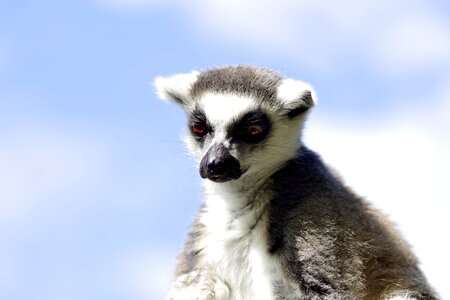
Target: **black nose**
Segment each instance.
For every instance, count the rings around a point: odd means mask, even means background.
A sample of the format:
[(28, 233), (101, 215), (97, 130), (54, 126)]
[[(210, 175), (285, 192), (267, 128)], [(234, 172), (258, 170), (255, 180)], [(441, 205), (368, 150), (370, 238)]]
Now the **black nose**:
[(235, 161), (238, 161), (230, 157), (221, 157), (213, 160), (207, 163), (207, 168), (208, 174), (215, 176), (221, 176), (225, 175), (231, 171), (235, 166)]
[(242, 174), (239, 161), (234, 157), (230, 153), (224, 146), (219, 144), (218, 146), (212, 146), (202, 160), (200, 166), (200, 174), (202, 178), (207, 178), (213, 181), (218, 182), (225, 182), (230, 180), (239, 178)]

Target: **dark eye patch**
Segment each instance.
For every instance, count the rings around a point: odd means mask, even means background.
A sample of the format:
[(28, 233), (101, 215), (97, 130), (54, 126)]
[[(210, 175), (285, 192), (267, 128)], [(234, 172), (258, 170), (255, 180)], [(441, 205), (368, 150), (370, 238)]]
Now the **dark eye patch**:
[(271, 123), (267, 115), (261, 111), (257, 110), (258, 111), (253, 111), (246, 114), (239, 120), (234, 124), (230, 130), (233, 139), (239, 142), (251, 143), (252, 144), (260, 142), (265, 139), (269, 132), (271, 127)]
[(189, 127), (190, 131), (195, 139), (198, 141), (203, 141), (205, 137), (208, 133), (212, 132), (212, 128), (210, 124), (208, 122), (203, 112), (197, 109), (191, 113), (191, 114), (189, 118)]

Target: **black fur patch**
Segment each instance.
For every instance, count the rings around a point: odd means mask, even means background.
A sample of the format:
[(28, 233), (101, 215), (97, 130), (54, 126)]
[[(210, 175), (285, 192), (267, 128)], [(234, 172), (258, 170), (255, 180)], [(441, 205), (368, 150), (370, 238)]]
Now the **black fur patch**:
[[(229, 132), (233, 139), (233, 141), (254, 144), (258, 143), (264, 140), (267, 136), (271, 128), (271, 124), (270, 120), (266, 114), (259, 110), (246, 113), (242, 118), (232, 125), (230, 127), (228, 132)], [(251, 126), (258, 126), (262, 131), (258, 134), (253, 136), (248, 134), (247, 129)]]
[(305, 106), (301, 105), (300, 107), (295, 108), (292, 110), (288, 112), (287, 116), (291, 119), (307, 111), (309, 108)]
[(302, 96), (299, 102), (300, 102), (299, 106), (295, 108), (288, 112), (287, 116), (291, 119), (305, 112), (310, 109), (313, 105), (313, 101), (312, 97), (311, 92), (307, 91)]
[(179, 96), (179, 94), (168, 91), (166, 91), (168, 97), (173, 100), (177, 103), (181, 105), (185, 105), (186, 103), (186, 101)]

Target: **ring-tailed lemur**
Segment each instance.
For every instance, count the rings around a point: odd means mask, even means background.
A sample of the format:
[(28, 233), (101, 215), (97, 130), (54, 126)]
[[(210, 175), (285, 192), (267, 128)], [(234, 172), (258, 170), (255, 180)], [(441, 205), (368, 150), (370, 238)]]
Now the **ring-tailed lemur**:
[(186, 140), (188, 146), (199, 162), (200, 175), (204, 180), (205, 201), (189, 234), (176, 271), (177, 276), (169, 295), (170, 299), (415, 299), (437, 299), (435, 292), (428, 284), (408, 246), (385, 217), (354, 193), (323, 163), (318, 155), (304, 146), (299, 137), (306, 117), (316, 99), (313, 89), (304, 82), (283, 78), (275, 72), (263, 68), (247, 66), (233, 66), (158, 78), (154, 81), (160, 98), (174, 101), (182, 107), (188, 116), (189, 135)]

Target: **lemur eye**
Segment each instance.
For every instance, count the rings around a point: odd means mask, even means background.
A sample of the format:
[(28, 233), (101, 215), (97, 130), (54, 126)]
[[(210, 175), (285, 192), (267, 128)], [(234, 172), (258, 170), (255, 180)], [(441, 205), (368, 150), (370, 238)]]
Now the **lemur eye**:
[(256, 111), (252, 111), (243, 116), (241, 120), (238, 121), (233, 129), (232, 134), (236, 141), (241, 142), (252, 144), (258, 143), (264, 140), (267, 136), (270, 130), (271, 126), (270, 120), (266, 114), (261, 111), (257, 110)]
[(206, 134), (207, 132), (207, 128), (205, 124), (199, 123), (194, 123), (191, 127), (192, 133), (198, 136), (202, 136)]
[(251, 136), (255, 136), (261, 133), (262, 133), (263, 129), (260, 125), (251, 125), (246, 128), (245, 129), (245, 133)]

